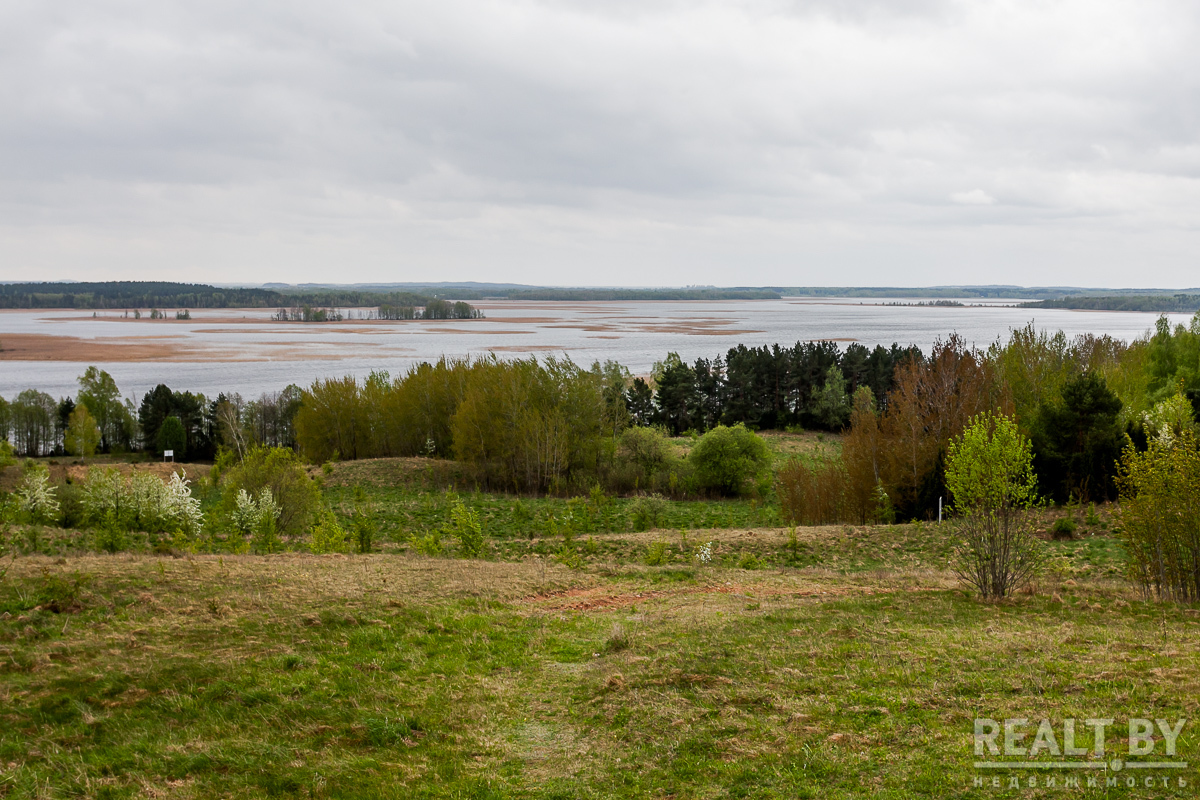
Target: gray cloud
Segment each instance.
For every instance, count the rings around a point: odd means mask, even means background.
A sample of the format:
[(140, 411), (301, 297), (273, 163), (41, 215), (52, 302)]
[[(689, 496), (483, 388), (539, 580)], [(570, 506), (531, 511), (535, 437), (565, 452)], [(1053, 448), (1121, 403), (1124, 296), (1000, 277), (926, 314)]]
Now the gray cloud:
[(100, 3), (8, 3), (0, 14), (0, 277), (182, 277), (212, 280), (316, 280), (497, 279), (563, 283), (876, 283), (993, 282), (1191, 285), (1200, 214), (1200, 71), (1195, 49), (1200, 11), (1185, 2), (744, 1), (738, 3), (526, 1), (412, 3)]

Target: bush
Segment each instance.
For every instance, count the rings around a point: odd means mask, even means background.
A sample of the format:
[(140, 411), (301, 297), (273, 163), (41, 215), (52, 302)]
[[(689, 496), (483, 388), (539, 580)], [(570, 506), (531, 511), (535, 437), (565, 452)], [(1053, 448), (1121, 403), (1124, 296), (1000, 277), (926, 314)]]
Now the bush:
[(635, 498), (629, 505), (629, 516), (635, 531), (644, 531), (659, 527), (665, 515), (668, 501), (656, 493)]
[(443, 547), (440, 536), (436, 531), (429, 533), (422, 537), (412, 536), (411, 544), (415, 552), (419, 554), (431, 557), (436, 557), (443, 554)]
[(318, 489), (307, 473), (295, 452), (282, 448), (265, 448), (257, 447), (249, 450), (242, 461), (228, 470), (223, 477), (224, 508), (226, 515), (232, 518), (237, 506), (240, 491), (251, 497), (261, 498), (263, 489), (269, 489), (272, 500), (278, 507), (277, 526), (279, 534), (290, 537), (299, 537), (305, 533), (321, 513), (321, 499)]
[(313, 553), (323, 554), (343, 552), (345, 548), (345, 531), (339, 524), (333, 512), (326, 508), (321, 513), (317, 523), (312, 530), (310, 546)]
[(479, 518), (478, 512), (467, 508), (460, 500), (451, 511), (451, 522), (447, 533), (458, 538), (460, 554), (468, 558), (478, 558), (483, 554), (484, 544), (484, 536)]
[(622, 432), (617, 446), (616, 457), (617, 474), (616, 481), (619, 487), (647, 491), (659, 490), (666, 487), (669, 474), (679, 469), (679, 459), (675, 456), (673, 447), (664, 428), (632, 427)]
[(21, 485), (17, 492), (18, 508), (35, 523), (48, 524), (57, 524), (60, 517), (60, 508), (54, 487), (49, 484), (49, 472), (47, 467), (30, 463), (25, 469)]
[(376, 523), (372, 518), (360, 512), (356, 512), (352, 518), (351, 525), (354, 536), (354, 541), (357, 553), (364, 554), (372, 552), (374, 539), (377, 531)]
[(1140, 584), (1146, 594), (1180, 602), (1193, 603), (1200, 600), (1200, 443), (1190, 430), (1181, 430), (1172, 436), (1151, 439), (1145, 452), (1140, 452), (1130, 443), (1123, 454), (1118, 477), (1122, 537), (1129, 557), (1130, 577)]
[(666, 564), (668, 560), (667, 551), (667, 544), (661, 541), (657, 541), (650, 544), (645, 561), (648, 566), (661, 566)]
[(152, 473), (136, 473), (125, 479), (115, 468), (102, 470), (94, 468), (89, 470), (79, 496), (81, 509), (77, 512), (82, 522), (99, 527), (114, 527), (121, 530), (141, 530), (154, 533), (160, 532), (183, 531), (191, 535), (198, 534), (204, 525), (199, 499), (192, 496), (190, 485), (184, 473), (173, 473), (168, 484)]
[(719, 425), (704, 435), (695, 446), (688, 459), (694, 468), (695, 478), (700, 489), (728, 496), (744, 494), (751, 490), (768, 470), (771, 460), (771, 455), (764, 441), (742, 424), (731, 427)]
[(1076, 521), (1071, 517), (1067, 516), (1056, 519), (1051, 528), (1051, 535), (1054, 540), (1068, 540), (1073, 539), (1078, 527)]
[(846, 512), (847, 476), (846, 468), (840, 459), (811, 465), (793, 457), (780, 469), (776, 482), (776, 491), (784, 521), (794, 525), (822, 525), (850, 521)]
[(1036, 477), (1032, 468), (1032, 452), (1028, 440), (1019, 433), (1015, 420), (1003, 415), (984, 413), (974, 417), (963, 433), (949, 443), (945, 482), (953, 496), (955, 510), (963, 515), (961, 528), (965, 541), (955, 568), (961, 580), (974, 587), (986, 598), (1003, 597), (1025, 584), (1035, 575), (1042, 559), (1040, 544), (1034, 535), (1028, 510), (1036, 504)]

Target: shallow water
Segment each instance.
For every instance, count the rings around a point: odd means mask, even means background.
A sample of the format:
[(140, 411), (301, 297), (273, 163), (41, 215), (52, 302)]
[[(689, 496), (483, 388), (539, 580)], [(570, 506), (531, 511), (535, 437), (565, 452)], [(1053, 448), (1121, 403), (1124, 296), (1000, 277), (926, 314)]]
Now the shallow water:
[[(722, 355), (736, 344), (756, 345), (827, 339), (873, 345), (915, 344), (928, 351), (934, 342), (954, 331), (981, 348), (1032, 321), (1039, 327), (1074, 335), (1090, 332), (1132, 341), (1154, 325), (1157, 314), (1016, 308), (1008, 301), (966, 300), (966, 307), (894, 306), (880, 300), (791, 298), (772, 301), (552, 303), (480, 302), (488, 318), (474, 321), (350, 321), (344, 324), (277, 323), (270, 320), (272, 310), (194, 311), (192, 321), (126, 320), (119, 311), (92, 318), (81, 311), (9, 311), (0, 313), (0, 347), (6, 334), (35, 334), (69, 337), (52, 361), (0, 360), (0, 395), (10, 397), (30, 386), (59, 397), (77, 392), (77, 378), (91, 362), (110, 372), (125, 394), (139, 396), (159, 383), (212, 396), (224, 391), (253, 396), (294, 383), (306, 386), (316, 378), (385, 370), (396, 376), (412, 364), (442, 356), (559, 354), (582, 364), (613, 359), (642, 374), (672, 350), (687, 360)], [(71, 351), (88, 342), (110, 342), (130, 351), (141, 341), (180, 352), (149, 361), (81, 361)], [(1172, 322), (1187, 322), (1189, 315), (1170, 315)]]

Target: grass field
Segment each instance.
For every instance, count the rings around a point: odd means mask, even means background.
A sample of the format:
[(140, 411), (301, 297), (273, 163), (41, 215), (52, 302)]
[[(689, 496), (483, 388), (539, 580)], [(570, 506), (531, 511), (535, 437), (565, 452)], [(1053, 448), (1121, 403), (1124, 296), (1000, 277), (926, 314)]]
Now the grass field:
[[(999, 788), (974, 786), (973, 719), (1113, 717), (1107, 759), (1123, 750), (1125, 718), (1192, 718), (1200, 695), (1200, 615), (1193, 609), (1146, 602), (1122, 579), (1123, 554), (1105, 513), (1076, 540), (1046, 543), (1053, 556), (1037, 587), (1003, 603), (983, 603), (962, 590), (947, 567), (952, 548), (949, 524), (782, 529), (748, 502), (671, 504), (669, 527), (641, 532), (595, 517), (589, 532), (562, 523), (581, 507), (560, 499), (523, 499), (422, 485), (424, 467), (379, 462), (339, 465), (324, 478), (335, 507), (365, 502), (384, 521), (383, 552), (369, 555), (95, 555), (71, 544), (71, 531), (28, 554), (28, 531), (8, 530), (0, 584), (0, 797), (722, 798), (1192, 796), (1194, 770), (1183, 772), (1189, 788), (1125, 787), (1128, 771), (1091, 770), (1101, 789), (1044, 787), (1045, 772), (1001, 772)], [(485, 559), (420, 556), (405, 542), (438, 524), (457, 501), (479, 510), (488, 536)], [(1196, 761), (1195, 739), (1185, 729), (1178, 757)]]

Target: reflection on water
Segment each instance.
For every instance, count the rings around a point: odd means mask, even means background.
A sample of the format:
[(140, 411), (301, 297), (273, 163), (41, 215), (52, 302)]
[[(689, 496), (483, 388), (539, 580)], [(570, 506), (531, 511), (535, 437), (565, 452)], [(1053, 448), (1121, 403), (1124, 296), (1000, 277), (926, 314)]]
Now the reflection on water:
[[(212, 396), (223, 391), (251, 396), (295, 383), (306, 386), (316, 378), (385, 370), (398, 375), (413, 363), (441, 356), (563, 354), (582, 364), (612, 359), (641, 374), (672, 350), (687, 360), (721, 355), (737, 344), (756, 345), (826, 339), (874, 345), (915, 344), (927, 351), (936, 340), (956, 330), (968, 342), (983, 347), (1032, 321), (1040, 328), (1065, 331), (1069, 336), (1090, 332), (1131, 341), (1151, 328), (1157, 315), (1131, 312), (1086, 312), (1022, 308), (971, 299), (966, 307), (888, 306), (877, 300), (792, 298), (776, 301), (560, 303), (502, 302), (478, 303), (488, 317), (478, 321), (353, 322), (346, 324), (277, 323), (270, 320), (271, 310), (192, 311), (192, 321), (156, 321), (124, 319), (120, 311), (93, 318), (80, 311), (20, 311), (0, 313), (0, 345), (5, 334), (39, 334), (95, 340), (114, 338), (126, 341), (156, 337), (155, 341), (203, 349), (237, 360), (97, 363), (111, 373), (125, 393), (140, 395), (159, 383)], [(0, 361), (0, 395), (9, 397), (32, 386), (56, 396), (74, 394), (86, 361)], [(1172, 322), (1187, 322), (1188, 315), (1171, 315)]]

